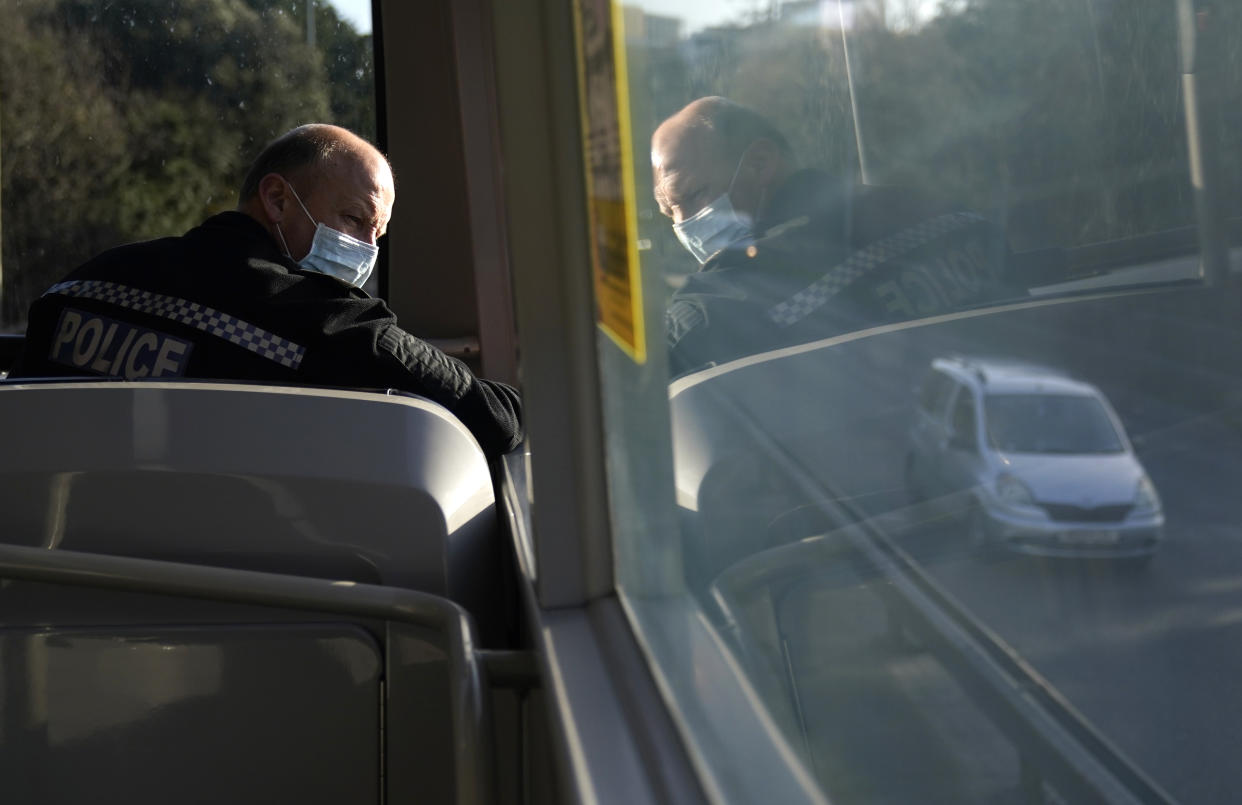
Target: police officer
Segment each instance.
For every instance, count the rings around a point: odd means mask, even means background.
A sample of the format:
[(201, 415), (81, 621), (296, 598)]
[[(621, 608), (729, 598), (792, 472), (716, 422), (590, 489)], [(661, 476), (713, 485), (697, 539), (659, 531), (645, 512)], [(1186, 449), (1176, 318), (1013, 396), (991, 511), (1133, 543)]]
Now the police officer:
[(856, 186), (818, 171), (796, 169), (788, 142), (774, 126), (757, 113), (721, 97), (705, 97), (691, 103), (657, 127), (652, 142), (654, 196), (683, 246), (702, 266), (673, 297), (666, 313), (666, 331), (673, 374), (785, 346), (795, 345), (884, 322), (932, 315), (1014, 296), (998, 274), (1005, 248), (995, 232), (979, 215), (935, 204), (908, 190)]
[(520, 397), (506, 384), (476, 378), (465, 365), (401, 329), (388, 306), (361, 290), (376, 262), (378, 240), (386, 231), (395, 197), (393, 174), (385, 157), (364, 139), (334, 125), (310, 124), (291, 130), (268, 145), (252, 165), (242, 187), (237, 210), (217, 214), (182, 236), (123, 246), (96, 256), (51, 288), (31, 306), (25, 347), (10, 377), (100, 375), (125, 378), (210, 378), (403, 389), (425, 396), (446, 407), (470, 429), (486, 452), (495, 455), (512, 449), (522, 440)]

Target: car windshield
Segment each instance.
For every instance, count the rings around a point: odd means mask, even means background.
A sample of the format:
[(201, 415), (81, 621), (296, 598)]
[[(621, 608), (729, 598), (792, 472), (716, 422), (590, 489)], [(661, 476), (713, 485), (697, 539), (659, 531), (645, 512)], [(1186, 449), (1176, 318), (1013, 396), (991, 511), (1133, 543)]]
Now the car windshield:
[(985, 408), (990, 444), (998, 450), (1017, 453), (1094, 454), (1118, 453), (1124, 450), (1121, 440), (1100, 400), (1088, 396), (1041, 394), (992, 394), (985, 397)]

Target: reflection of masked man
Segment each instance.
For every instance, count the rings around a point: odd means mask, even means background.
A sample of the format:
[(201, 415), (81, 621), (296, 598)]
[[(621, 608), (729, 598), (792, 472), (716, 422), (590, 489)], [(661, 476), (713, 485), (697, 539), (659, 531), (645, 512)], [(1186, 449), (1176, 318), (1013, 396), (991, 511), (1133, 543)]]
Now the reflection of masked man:
[(905, 189), (852, 187), (815, 170), (796, 170), (787, 140), (763, 117), (722, 97), (707, 97), (692, 102), (657, 128), (652, 144), (655, 197), (663, 213), (671, 218), (677, 238), (702, 266), (675, 295), (665, 315), (671, 367), (677, 373), (780, 347), (803, 343), (882, 322), (928, 316), (1009, 296), (996, 275), (1004, 250), (991, 228), (978, 215), (936, 207)]

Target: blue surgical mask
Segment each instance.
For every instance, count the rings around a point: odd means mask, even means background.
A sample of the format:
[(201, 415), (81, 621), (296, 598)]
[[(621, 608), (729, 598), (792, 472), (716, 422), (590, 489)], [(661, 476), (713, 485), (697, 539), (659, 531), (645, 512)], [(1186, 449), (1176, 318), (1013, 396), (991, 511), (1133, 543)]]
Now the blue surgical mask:
[(726, 192), (707, 205), (692, 217), (672, 226), (681, 244), (702, 264), (706, 263), (713, 255), (731, 246), (753, 239), (753, 225), (750, 216), (735, 210), (732, 205), (730, 195), (745, 154), (739, 161)]
[[(304, 212), (316, 227), (310, 251), (297, 262), (304, 269), (332, 276), (360, 288), (372, 274), (379, 250), (377, 246), (364, 242), (314, 220), (290, 183), (290, 189)], [(292, 259), (278, 223), (277, 230), (286, 254)]]

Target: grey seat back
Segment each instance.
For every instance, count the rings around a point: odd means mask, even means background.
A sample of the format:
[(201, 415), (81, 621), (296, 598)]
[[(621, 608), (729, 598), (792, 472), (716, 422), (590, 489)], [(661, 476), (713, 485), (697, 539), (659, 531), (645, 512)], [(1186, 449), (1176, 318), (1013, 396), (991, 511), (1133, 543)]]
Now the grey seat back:
[(486, 598), (494, 580), (497, 528), (491, 479), (485, 457), (467, 430), (441, 407), (421, 398), (365, 392), (213, 383), (107, 383), (11, 384), (0, 385), (0, 419), (12, 427), (0, 456), (0, 542), (279, 572), (410, 588), (445, 596), (473, 609)]
[(0, 772), (8, 799), (17, 802), (268, 802), (489, 801), (492, 784), (490, 714), (484, 691), (473, 621), (461, 607), (441, 597), (388, 587), (68, 551), (0, 545)]
[(379, 708), (383, 655), (366, 631), (348, 624), (257, 624), (248, 626), (173, 626), (0, 628), (0, 672), (6, 680), (0, 730), (4, 735), (0, 766), (7, 802), (80, 802), (377, 802), (380, 798), (381, 733)]

